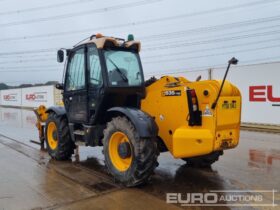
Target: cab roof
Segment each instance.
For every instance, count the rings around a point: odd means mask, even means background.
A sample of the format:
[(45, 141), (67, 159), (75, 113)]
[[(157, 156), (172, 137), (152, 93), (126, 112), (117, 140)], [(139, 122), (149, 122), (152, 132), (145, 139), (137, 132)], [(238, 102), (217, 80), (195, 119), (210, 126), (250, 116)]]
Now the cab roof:
[(76, 47), (85, 44), (94, 43), (98, 49), (102, 49), (106, 47), (123, 47), (137, 50), (139, 52), (141, 49), (141, 43), (138, 41), (133, 41), (135, 40), (130, 41), (126, 41), (123, 39), (113, 37), (109, 37), (98, 34), (92, 36), (88, 39), (79, 43), (73, 47)]

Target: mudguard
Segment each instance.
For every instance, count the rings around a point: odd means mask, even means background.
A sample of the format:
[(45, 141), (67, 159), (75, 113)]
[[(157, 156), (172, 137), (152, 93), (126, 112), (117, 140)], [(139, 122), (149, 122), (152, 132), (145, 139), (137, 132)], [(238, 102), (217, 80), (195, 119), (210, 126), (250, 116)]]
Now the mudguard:
[(145, 138), (156, 137), (158, 134), (158, 127), (155, 121), (151, 116), (144, 112), (136, 108), (120, 107), (113, 107), (115, 108), (111, 108), (107, 111), (108, 113), (109, 114), (120, 113), (126, 116), (132, 123), (135, 127), (141, 138)]
[(46, 111), (46, 113), (48, 113), (52, 112), (57, 113), (55, 114), (59, 116), (66, 115), (66, 111), (64, 107), (60, 106), (53, 106), (49, 107)]

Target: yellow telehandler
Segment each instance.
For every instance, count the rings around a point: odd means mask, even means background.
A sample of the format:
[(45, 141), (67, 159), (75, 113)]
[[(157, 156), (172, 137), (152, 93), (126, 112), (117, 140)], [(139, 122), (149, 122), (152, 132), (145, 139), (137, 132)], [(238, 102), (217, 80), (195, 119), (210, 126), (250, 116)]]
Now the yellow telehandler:
[(82, 144), (86, 146), (102, 146), (108, 171), (121, 183), (126, 186), (134, 186), (146, 182), (158, 165), (157, 158), (160, 152), (169, 151), (174, 157), (183, 159), (189, 166), (200, 167), (208, 167), (217, 160), (224, 150), (236, 147), (239, 140), (241, 105), (241, 95), (237, 87), (225, 80), (231, 64), (237, 64), (237, 59), (232, 58), (229, 62), (223, 81), (209, 80), (192, 82), (182, 77), (164, 76), (159, 79), (151, 78), (145, 82), (139, 54), (140, 48), (140, 42), (134, 40), (133, 35), (129, 35), (127, 40), (96, 34), (77, 44), (71, 49), (62, 49), (57, 52), (58, 62), (63, 62), (67, 56), (63, 82), (55, 87), (62, 90), (64, 106), (50, 107), (46, 108), (42, 106), (35, 111), (38, 117), (37, 125), (41, 141), (46, 143), (48, 152), (52, 158), (59, 160), (65, 160), (70, 158), (77, 144)]

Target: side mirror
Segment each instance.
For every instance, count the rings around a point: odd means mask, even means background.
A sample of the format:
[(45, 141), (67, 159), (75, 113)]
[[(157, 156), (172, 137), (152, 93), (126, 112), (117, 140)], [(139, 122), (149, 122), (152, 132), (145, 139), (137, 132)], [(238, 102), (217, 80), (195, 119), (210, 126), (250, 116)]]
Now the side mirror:
[(63, 90), (63, 84), (61, 83), (59, 83), (55, 85), (56, 89), (61, 90)]
[(62, 63), (64, 60), (64, 51), (60, 49), (60, 50), (57, 51), (57, 62)]

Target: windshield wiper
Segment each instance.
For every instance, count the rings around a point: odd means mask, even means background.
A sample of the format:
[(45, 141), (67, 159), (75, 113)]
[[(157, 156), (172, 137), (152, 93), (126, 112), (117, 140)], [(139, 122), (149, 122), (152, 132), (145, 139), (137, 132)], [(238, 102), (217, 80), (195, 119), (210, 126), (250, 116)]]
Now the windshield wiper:
[(120, 75), (123, 80), (123, 81), (128, 82), (128, 78), (126, 76), (118, 67), (108, 56), (107, 58), (115, 67), (117, 71)]

